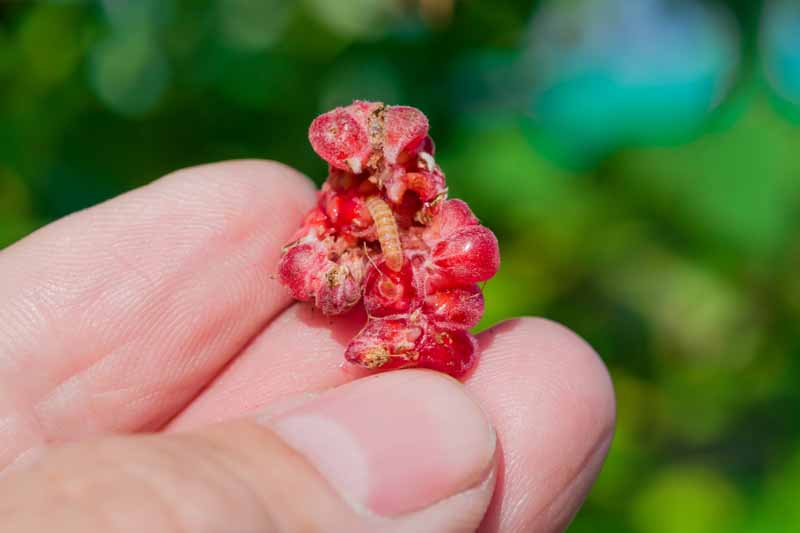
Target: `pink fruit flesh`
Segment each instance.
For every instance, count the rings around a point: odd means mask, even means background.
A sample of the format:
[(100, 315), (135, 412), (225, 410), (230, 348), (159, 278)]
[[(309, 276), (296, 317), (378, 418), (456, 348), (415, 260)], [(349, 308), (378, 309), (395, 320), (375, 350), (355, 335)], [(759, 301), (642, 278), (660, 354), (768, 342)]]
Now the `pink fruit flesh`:
[(403, 268), (397, 273), (383, 264), (378, 268), (372, 268), (367, 277), (364, 290), (364, 304), (368, 314), (373, 317), (384, 317), (393, 315), (408, 316), (419, 297), (415, 284), (413, 267), (410, 261), (406, 261)]
[(459, 377), (466, 373), (474, 364), (477, 350), (477, 343), (474, 337), (466, 330), (460, 329), (456, 330), (432, 330), (420, 348), (420, 358), (418, 362), (418, 366), (447, 373), (455, 377)]
[(479, 321), (484, 311), (484, 301), (482, 292), (477, 284), (461, 288), (443, 289), (428, 295), (423, 304), (423, 311), (433, 322), (451, 329), (464, 329), (474, 327)]
[(483, 226), (470, 226), (453, 233), (434, 247), (431, 253), (438, 286), (450, 286), (455, 283), (464, 283), (479, 282), (492, 278), (499, 268), (499, 254), (495, 253), (498, 248), (497, 240), (492, 232)]
[(414, 149), (427, 137), (429, 126), (427, 118), (424, 114), (415, 108), (404, 106), (391, 106), (385, 110), (385, 134), (383, 146), (384, 156), (389, 164), (395, 164), (401, 152)]
[[(482, 225), (462, 200), (447, 200), (446, 178), (434, 159), (434, 143), (428, 135), (428, 119), (416, 108), (359, 101), (329, 112), (313, 121), (308, 134), (314, 151), (330, 165), (330, 173), (319, 194), (318, 204), (308, 215), (283, 254), (278, 269), (279, 278), (297, 300), (313, 302), (326, 315), (344, 314), (363, 299), (368, 318), (366, 326), (350, 341), (345, 354), (347, 361), (374, 369), (421, 367), (441, 371), (459, 378), (475, 364), (477, 343), (468, 330), (476, 325), (484, 312), (484, 299), (478, 283), (492, 278), (499, 268), (498, 242), (490, 230)], [(382, 242), (367, 203), (369, 198), (374, 209), (376, 197), (389, 207), (390, 217), (384, 207), (380, 216)], [(391, 225), (395, 225), (402, 255), (398, 256), (394, 238), (388, 264), (381, 248), (387, 234), (396, 235)]]

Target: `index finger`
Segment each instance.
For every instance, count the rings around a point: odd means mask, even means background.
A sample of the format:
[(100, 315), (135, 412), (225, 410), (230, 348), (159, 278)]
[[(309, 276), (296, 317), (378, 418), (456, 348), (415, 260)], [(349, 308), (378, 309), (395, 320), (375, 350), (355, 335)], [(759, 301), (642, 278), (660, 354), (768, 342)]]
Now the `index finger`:
[[(504, 322), (478, 335), (481, 352), (479, 363), (466, 379), (465, 386), (490, 419), (497, 433), (499, 466), (494, 499), (479, 531), (486, 533), (533, 531), (550, 532), (564, 530), (586, 495), (605, 458), (614, 429), (615, 405), (613, 386), (603, 361), (585, 341), (561, 325), (542, 319), (521, 318)], [(181, 430), (268, 409), (275, 413), (290, 408), (318, 393), (358, 377), (339, 369), (346, 342), (363, 322), (364, 316), (342, 316), (333, 321), (313, 319), (308, 304), (298, 304), (287, 309), (170, 424), (170, 429)]]
[(156, 428), (172, 417), (289, 301), (286, 293), (273, 278), (280, 250), (315, 199), (311, 181), (285, 166), (274, 162), (240, 161), (201, 166), (178, 171), (152, 184), (51, 224), (0, 253), (0, 469), (26, 449), (45, 442), (72, 440), (98, 433)]

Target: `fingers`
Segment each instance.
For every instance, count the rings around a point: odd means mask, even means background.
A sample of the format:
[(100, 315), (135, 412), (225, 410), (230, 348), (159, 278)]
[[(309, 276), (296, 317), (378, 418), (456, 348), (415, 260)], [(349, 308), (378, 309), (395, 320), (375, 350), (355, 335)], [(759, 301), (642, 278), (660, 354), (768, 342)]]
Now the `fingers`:
[(38, 443), (69, 440), (106, 431), (154, 428), (171, 417), (289, 301), (273, 277), (282, 244), (290, 237), (304, 211), (313, 204), (314, 192), (308, 180), (285, 166), (272, 162), (242, 161), (203, 166), (179, 171), (153, 184), (54, 223), (0, 253), (0, 469), (24, 449)]
[(274, 402), (334, 387), (370, 373), (354, 366), (344, 364), (343, 353), (348, 342), (364, 325), (367, 318), (362, 306), (347, 315), (336, 317), (326, 317), (309, 305), (297, 304), (290, 307), (279, 316), (184, 410), (171, 422), (170, 429), (187, 428), (237, 417)]
[(525, 531), (550, 532), (564, 530), (580, 506), (600, 469), (612, 438), (615, 416), (615, 404), (613, 388), (605, 366), (588, 344), (563, 326), (541, 319), (519, 319), (503, 323), (479, 335), (483, 357), (476, 371), (470, 378), (467, 387), (490, 417), (499, 436), (502, 455), (498, 484), (502, 487), (495, 498), (480, 531), (484, 533)]
[(46, 455), (40, 463), (0, 482), (0, 513), (8, 530), (24, 532), (59, 530), (63, 532), (104, 531), (111, 533), (146, 531), (155, 533), (241, 531), (382, 531), (402, 533), (474, 531), (491, 499), (494, 479), (495, 436), (485, 416), (457, 382), (435, 373), (411, 370), (376, 376), (345, 385), (273, 418), (234, 422), (186, 433), (114, 438), (58, 449)]
[[(504, 323), (479, 335), (482, 351), (480, 363), (465, 384), (495, 424), (499, 440), (500, 462), (497, 494), (482, 526), (483, 532), (560, 531), (565, 527), (583, 500), (601, 465), (611, 438), (615, 411), (613, 389), (606, 369), (594, 351), (581, 339), (562, 326), (541, 319), (520, 319)], [(271, 324), (192, 404), (175, 422), (175, 427), (192, 427), (210, 420), (221, 420), (272, 402), (280, 409), (282, 400), (291, 405), (307, 393), (321, 390), (353, 379), (350, 371), (341, 369), (341, 357), (347, 341), (364, 321), (359, 315), (332, 320), (315, 318), (308, 306), (297, 305), (290, 308)]]

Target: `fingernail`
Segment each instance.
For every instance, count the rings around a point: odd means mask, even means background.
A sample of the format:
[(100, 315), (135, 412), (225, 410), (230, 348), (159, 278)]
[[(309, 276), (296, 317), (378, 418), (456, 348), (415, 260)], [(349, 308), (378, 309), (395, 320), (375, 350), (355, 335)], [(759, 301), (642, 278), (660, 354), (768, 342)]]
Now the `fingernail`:
[(394, 516), (425, 508), (443, 499), (474, 487), (490, 474), (495, 448), (495, 434), (480, 408), (468, 397), (459, 382), (431, 372), (409, 370), (382, 374), (341, 386), (269, 421), (274, 430), (292, 447), (302, 454), (335, 489), (358, 510), (367, 510), (382, 516)]

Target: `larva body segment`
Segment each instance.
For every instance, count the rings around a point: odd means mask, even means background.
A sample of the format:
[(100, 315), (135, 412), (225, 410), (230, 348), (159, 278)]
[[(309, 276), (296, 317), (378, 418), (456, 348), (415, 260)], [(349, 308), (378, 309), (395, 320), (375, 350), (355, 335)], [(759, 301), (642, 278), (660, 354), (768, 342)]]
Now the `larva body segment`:
[(371, 196), (366, 200), (365, 204), (375, 224), (376, 229), (379, 241), (385, 262), (390, 269), (396, 272), (400, 271), (403, 265), (403, 255), (399, 233), (396, 220), (392, 211), (386, 202), (377, 196)]

